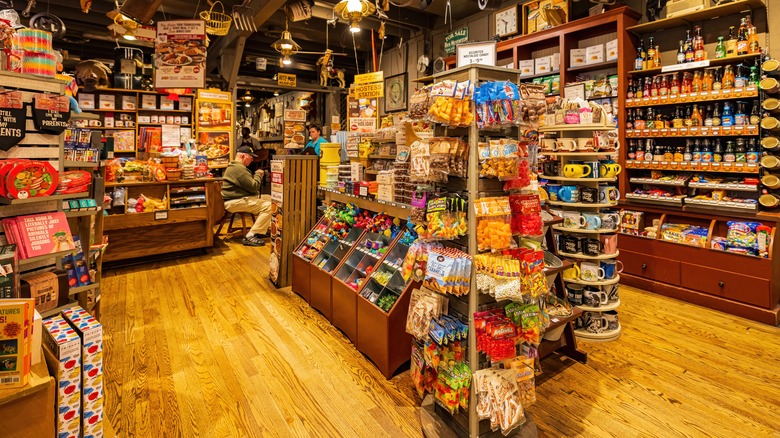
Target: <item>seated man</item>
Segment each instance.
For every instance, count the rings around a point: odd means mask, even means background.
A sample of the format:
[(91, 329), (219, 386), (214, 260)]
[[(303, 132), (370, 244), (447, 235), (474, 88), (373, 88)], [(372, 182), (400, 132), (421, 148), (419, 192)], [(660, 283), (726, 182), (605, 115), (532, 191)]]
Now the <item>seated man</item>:
[(262, 184), (264, 172), (259, 169), (253, 174), (247, 167), (257, 156), (249, 146), (240, 146), (237, 150), (235, 160), (230, 163), (224, 173), (221, 192), (224, 199), (225, 208), (229, 213), (244, 212), (256, 215), (256, 220), (242, 242), (246, 246), (262, 246), (266, 243), (259, 237), (266, 234), (271, 222), (271, 203), (270, 196), (266, 195), (260, 196), (259, 194)]

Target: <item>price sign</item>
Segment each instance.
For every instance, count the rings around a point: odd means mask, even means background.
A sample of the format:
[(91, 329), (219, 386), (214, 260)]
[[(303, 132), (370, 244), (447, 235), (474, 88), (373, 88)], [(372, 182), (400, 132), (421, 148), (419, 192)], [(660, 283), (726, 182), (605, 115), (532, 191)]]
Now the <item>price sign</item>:
[(355, 97), (358, 99), (366, 99), (382, 97), (384, 96), (384, 85), (382, 81), (378, 83), (372, 83), (357, 85), (354, 86), (355, 92)]
[(279, 86), (296, 87), (297, 85), (297, 78), (295, 74), (277, 73), (277, 83)]

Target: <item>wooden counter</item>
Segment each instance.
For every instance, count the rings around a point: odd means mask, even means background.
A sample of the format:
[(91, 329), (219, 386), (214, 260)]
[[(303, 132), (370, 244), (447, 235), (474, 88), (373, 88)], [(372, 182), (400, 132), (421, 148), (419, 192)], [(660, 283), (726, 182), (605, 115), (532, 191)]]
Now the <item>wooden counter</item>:
[(7, 438), (40, 437), (51, 437), (55, 435), (54, 380), (49, 374), (44, 361), (32, 366), (29, 384), (21, 388), (5, 389), (0, 389), (0, 416), (3, 420), (3, 430), (2, 435)]
[[(125, 194), (125, 206), (128, 198), (136, 198), (142, 194), (159, 198), (165, 196), (173, 207), (177, 196), (194, 195), (205, 195), (205, 201), (194, 204), (192, 208), (170, 209), (165, 211), (138, 213), (117, 212), (115, 208), (109, 210), (112, 214), (105, 217), (104, 234), (109, 237), (109, 245), (103, 259), (108, 262), (146, 257), (147, 256), (209, 247), (213, 246), (213, 225), (219, 218), (216, 212), (222, 203), (219, 181), (211, 178), (160, 182), (141, 182), (111, 183), (107, 184), (107, 191), (120, 187), (128, 188)], [(195, 187), (195, 191), (177, 194), (176, 188)]]

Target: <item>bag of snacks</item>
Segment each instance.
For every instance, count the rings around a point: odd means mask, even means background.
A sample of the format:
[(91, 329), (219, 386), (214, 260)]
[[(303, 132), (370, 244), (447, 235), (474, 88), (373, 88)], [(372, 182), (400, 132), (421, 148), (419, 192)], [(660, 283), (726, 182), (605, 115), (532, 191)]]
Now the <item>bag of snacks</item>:
[(474, 204), (475, 212), (477, 219), (477, 242), (479, 251), (498, 251), (510, 248), (512, 241), (512, 234), (510, 222), (511, 216), (511, 209), (508, 197), (496, 197), (492, 198), (484, 198), (477, 200)]
[(431, 160), (430, 145), (427, 140), (416, 140), (410, 147), (410, 152), (411, 156), (410, 163), (410, 180), (414, 182), (429, 182)]
[(409, 117), (416, 120), (425, 118), (428, 113), (431, 104), (430, 99), (430, 85), (416, 90), (409, 100)]

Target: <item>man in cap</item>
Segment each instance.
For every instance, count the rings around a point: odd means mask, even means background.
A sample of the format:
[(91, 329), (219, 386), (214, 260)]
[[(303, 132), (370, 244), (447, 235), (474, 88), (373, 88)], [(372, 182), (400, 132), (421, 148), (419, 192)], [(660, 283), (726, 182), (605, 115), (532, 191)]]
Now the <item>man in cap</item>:
[(245, 212), (250, 213), (256, 216), (256, 220), (242, 242), (246, 246), (262, 246), (266, 244), (260, 236), (266, 235), (271, 221), (271, 201), (268, 195), (259, 196), (263, 180), (264, 170), (258, 169), (253, 173), (247, 168), (257, 156), (251, 147), (241, 146), (237, 149), (235, 160), (230, 162), (224, 173), (221, 192), (224, 200), (225, 209), (230, 213)]

